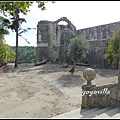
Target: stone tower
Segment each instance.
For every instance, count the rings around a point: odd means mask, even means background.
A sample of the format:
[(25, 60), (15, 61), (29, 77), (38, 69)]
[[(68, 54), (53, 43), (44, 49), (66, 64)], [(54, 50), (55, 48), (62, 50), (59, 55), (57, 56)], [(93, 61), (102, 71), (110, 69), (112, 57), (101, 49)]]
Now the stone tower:
[[(57, 20), (52, 22), (53, 21), (44, 21), (46, 20), (38, 22), (37, 29), (37, 40), (36, 57), (36, 63), (39, 62), (40, 62), (44, 59), (48, 59), (53, 62), (62, 63), (64, 61), (65, 63), (65, 58), (67, 59), (66, 56), (67, 58), (65, 51), (66, 53), (65, 48), (66, 50), (65, 46), (69, 44), (70, 37), (71, 38), (75, 36), (77, 32), (75, 27), (71, 22), (70, 20), (65, 17), (61, 18)], [(63, 21), (64, 21), (68, 23), (68, 25), (58, 25), (59, 21), (60, 22)], [(64, 55), (65, 57), (63, 57)]]

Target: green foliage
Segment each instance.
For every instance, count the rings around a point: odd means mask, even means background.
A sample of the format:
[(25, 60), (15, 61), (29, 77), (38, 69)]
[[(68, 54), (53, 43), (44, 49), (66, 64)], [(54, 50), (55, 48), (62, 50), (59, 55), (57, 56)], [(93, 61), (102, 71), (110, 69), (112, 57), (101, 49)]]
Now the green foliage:
[[(32, 6), (35, 1), (33, 1), (27, 2), (29, 1), (23, 2), (18, 2), (20, 1), (16, 2), (18, 1), (8, 2), (2, 2), (4, 1), (0, 2), (0, 11), (3, 15), (7, 17), (7, 13), (8, 14), (12, 16), (16, 16), (15, 15), (16, 8), (19, 8), (21, 13), (23, 13), (24, 15), (28, 15), (27, 14), (30, 10), (29, 11), (30, 6)], [(38, 8), (42, 8), (40, 9), (43, 10), (45, 9), (45, 6), (46, 2), (44, 1), (36, 1), (37, 4), (38, 2)]]
[(12, 61), (10, 60), (15, 60), (15, 52), (11, 50), (10, 51), (10, 46), (9, 45), (4, 43), (4, 35), (0, 35), (0, 66), (5, 63), (9, 60)]
[(8, 61), (15, 61), (15, 52), (13, 50), (9, 50), (8, 59)]
[(12, 16), (16, 16), (15, 15), (16, 8), (20, 8), (20, 11), (24, 14), (26, 14), (28, 11), (30, 6), (32, 6), (32, 3), (28, 2), (18, 2), (14, 1), (16, 2), (0, 2), (0, 9), (2, 14), (7, 17), (7, 13)]
[[(32, 46), (18, 46), (18, 61), (21, 62), (35, 62), (36, 54), (36, 47)], [(16, 50), (16, 47), (15, 46), (11, 46), (10, 49), (14, 51)]]
[(56, 3), (54, 2), (56, 1), (36, 1), (37, 4), (38, 2), (38, 8), (41, 8), (41, 10), (46, 10), (45, 4), (48, 2)]
[(4, 43), (4, 35), (1, 35), (0, 33), (0, 65), (4, 64), (6, 61), (6, 55), (4, 54), (6, 54), (4, 50), (5, 48), (3, 41)]
[[(28, 15), (27, 14), (30, 10), (30, 6), (34, 6), (32, 5), (36, 2), (38, 4), (38, 8), (42, 9), (40, 10), (45, 10), (46, 9), (45, 5), (48, 1), (28, 1), (30, 2), (26, 1), (27, 2), (23, 1), (25, 2), (20, 1), (19, 3), (19, 1), (15, 1), (7, 2), (0, 1), (0, 14), (1, 12), (0, 19), (0, 23), (1, 21), (3, 26), (4, 25), (5, 27), (5, 23), (8, 27), (8, 23), (10, 26), (10, 18), (7, 17), (10, 16), (13, 18), (17, 17), (16, 16), (16, 9), (19, 8), (20, 12), (24, 14), (24, 15)], [(4, 31), (7, 32), (9, 32), (5, 30), (7, 29), (4, 29), (4, 26), (1, 31), (1, 27), (0, 29), (0, 33)], [(50, 1), (50, 2), (55, 3), (51, 1)]]
[[(16, 9), (19, 8), (20, 12), (24, 14), (24, 15), (28, 15), (27, 14), (30, 10), (29, 11), (30, 6), (32, 6), (34, 2), (36, 2), (38, 4), (38, 8), (41, 8), (41, 10), (45, 10), (46, 9), (45, 4), (48, 2), (50, 1), (28, 1), (30, 2), (27, 1), (25, 2), (16, 1), (18, 2), (15, 1), (7, 2), (0, 1), (0, 14), (1, 12), (0, 19), (0, 64), (2, 64), (7, 61), (10, 60), (14, 60), (15, 52), (12, 50), (13, 51), (9, 50), (9, 45), (5, 44), (4, 43), (4, 36), (2, 35), (7, 34), (9, 33), (7, 29), (8, 29), (8, 26), (11, 26), (10, 18), (7, 17), (11, 17), (11, 19), (15, 19), (16, 17)], [(35, 58), (35, 51), (31, 51), (27, 52), (23, 52), (24, 55), (25, 53), (24, 57), (27, 57), (23, 59), (22, 56), (20, 60), (25, 60), (29, 61), (29, 60), (33, 62)], [(51, 1), (50, 2), (52, 2), (53, 4), (54, 2)], [(18, 53), (21, 54), (21, 53), (22, 52)]]
[(80, 37), (75, 37), (71, 39), (70, 38), (70, 43), (68, 47), (68, 54), (67, 52), (68, 58), (69, 56), (74, 63), (75, 63), (85, 57), (89, 48), (89, 44), (88, 40), (85, 40), (87, 39), (83, 36), (78, 36)]
[(7, 30), (10, 23), (9, 20), (8, 20), (5, 18), (1, 16), (0, 17), (0, 34), (9, 34), (9, 31)]
[(35, 2), (38, 4), (38, 8), (42, 9), (40, 10), (44, 10), (47, 8), (45, 6), (47, 2), (50, 2), (55, 3), (51, 1), (28, 1), (30, 2), (26, 1), (27, 2), (23, 1), (25, 2), (20, 1), (22, 2), (17, 1), (5, 2), (1, 1), (3, 2), (0, 2), (0, 11), (3, 15), (7, 17), (9, 15), (10, 15), (14, 17), (16, 16), (15, 10), (16, 12), (16, 8), (19, 8), (21, 13), (25, 14), (23, 15), (27, 15), (27, 13), (31, 10), (29, 9), (31, 5), (32, 7)]
[(109, 63), (112, 63), (114, 61), (118, 62), (118, 58), (119, 48), (119, 39), (120, 29), (114, 33), (113, 37), (111, 37), (110, 41), (109, 41), (107, 53), (105, 55), (105, 59), (107, 59)]

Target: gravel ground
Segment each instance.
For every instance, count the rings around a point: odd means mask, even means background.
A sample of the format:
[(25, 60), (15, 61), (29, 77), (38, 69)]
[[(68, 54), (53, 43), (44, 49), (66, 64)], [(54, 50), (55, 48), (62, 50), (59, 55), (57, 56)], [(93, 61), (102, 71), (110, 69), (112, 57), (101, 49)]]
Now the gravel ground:
[[(43, 65), (38, 66), (34, 66), (34, 64), (30, 64), (24, 63), (25, 64), (20, 64), (18, 68), (14, 68), (14, 63), (9, 70), (5, 73), (0, 73), (0, 118), (50, 118), (57, 115), (79, 108), (80, 108), (81, 104), (82, 94), (81, 86), (86, 82), (82, 76), (83, 72), (83, 70), (87, 67), (80, 66), (76, 66), (76, 71), (74, 75), (73, 76), (68, 72), (71, 68), (73, 66), (68, 66), (68, 68), (63, 68), (62, 65), (48, 63)], [(99, 85), (107, 84), (112, 83), (116, 83), (117, 79), (118, 71), (116, 70), (95, 69), (96, 73), (96, 77), (93, 81), (94, 84)]]

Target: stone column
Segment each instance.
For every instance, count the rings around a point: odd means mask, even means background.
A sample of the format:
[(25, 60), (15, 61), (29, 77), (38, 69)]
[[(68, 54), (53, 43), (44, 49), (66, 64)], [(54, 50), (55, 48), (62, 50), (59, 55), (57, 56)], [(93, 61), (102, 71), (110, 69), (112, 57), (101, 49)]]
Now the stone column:
[(91, 82), (96, 76), (96, 74), (94, 70), (90, 68), (86, 68), (88, 69), (85, 69), (83, 73), (83, 77), (87, 80), (87, 84), (84, 84), (82, 87), (82, 101), (81, 108), (86, 108), (90, 107), (90, 106), (89, 102), (90, 104), (89, 96), (90, 98), (89, 93), (87, 94), (83, 94), (88, 91), (89, 92), (91, 88), (96, 86), (97, 85), (93, 85)]

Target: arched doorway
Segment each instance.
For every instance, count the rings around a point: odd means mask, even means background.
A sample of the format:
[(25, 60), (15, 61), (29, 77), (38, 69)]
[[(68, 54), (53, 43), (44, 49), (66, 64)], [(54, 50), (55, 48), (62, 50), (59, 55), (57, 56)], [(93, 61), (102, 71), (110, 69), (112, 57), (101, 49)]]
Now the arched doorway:
[(57, 26), (56, 24), (56, 38), (57, 42), (60, 46), (59, 53), (59, 63), (68, 63), (69, 60), (67, 56), (68, 47), (70, 39), (75, 36), (76, 32), (76, 29), (73, 25), (70, 21), (68, 21), (70, 20), (65, 17), (61, 18), (56, 21)]

